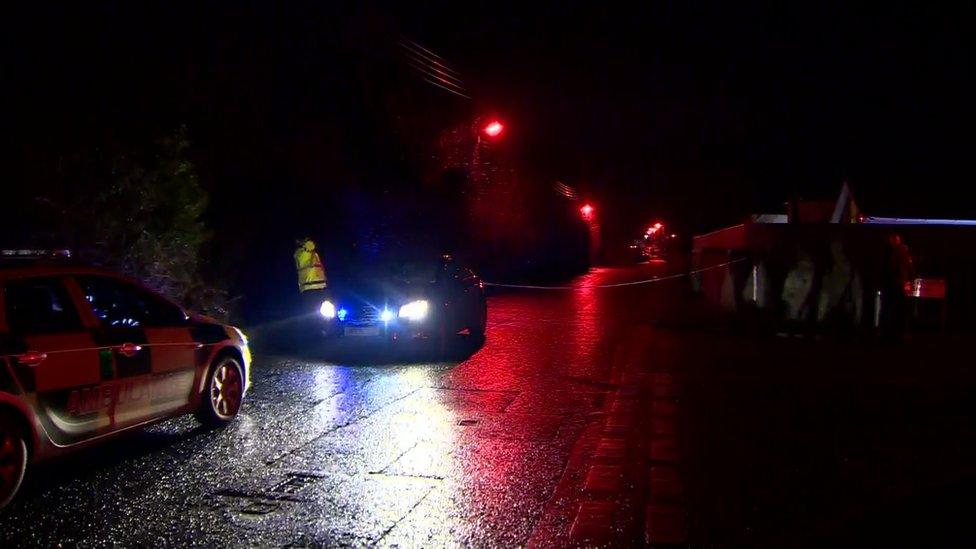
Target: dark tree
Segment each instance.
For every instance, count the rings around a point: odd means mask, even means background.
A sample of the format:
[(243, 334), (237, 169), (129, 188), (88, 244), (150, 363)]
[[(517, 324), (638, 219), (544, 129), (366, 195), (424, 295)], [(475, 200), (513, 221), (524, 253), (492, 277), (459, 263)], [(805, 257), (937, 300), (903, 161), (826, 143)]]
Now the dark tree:
[(202, 218), (208, 204), (208, 194), (200, 184), (194, 166), (187, 156), (189, 145), (186, 128), (182, 127), (142, 148), (119, 147), (103, 142), (63, 161), (59, 181), (37, 200), (61, 214), (61, 242), (69, 245), (80, 259), (119, 271), (180, 302), (218, 314), (222, 313), (221, 298), (223, 292), (205, 283), (201, 271), (201, 248), (211, 236)]

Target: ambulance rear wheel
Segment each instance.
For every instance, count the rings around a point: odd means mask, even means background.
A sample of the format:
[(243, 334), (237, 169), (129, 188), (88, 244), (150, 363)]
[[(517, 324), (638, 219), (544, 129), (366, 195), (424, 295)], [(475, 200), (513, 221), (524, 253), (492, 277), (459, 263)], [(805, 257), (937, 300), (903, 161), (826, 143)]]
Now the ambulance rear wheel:
[(244, 381), (243, 370), (237, 360), (230, 356), (226, 356), (218, 359), (210, 369), (202, 398), (201, 406), (196, 415), (202, 423), (212, 426), (221, 426), (227, 424), (236, 416), (240, 409), (243, 401)]
[(0, 508), (4, 507), (13, 499), (20, 487), (26, 471), (28, 459), (27, 445), (24, 434), (15, 420), (9, 413), (0, 411)]

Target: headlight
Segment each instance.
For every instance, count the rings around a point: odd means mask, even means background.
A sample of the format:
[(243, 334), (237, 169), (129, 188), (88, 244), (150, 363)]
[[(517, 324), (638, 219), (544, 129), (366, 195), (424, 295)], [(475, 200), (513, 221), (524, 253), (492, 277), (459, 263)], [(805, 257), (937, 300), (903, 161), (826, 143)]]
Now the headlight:
[(394, 317), (393, 312), (385, 308), (380, 312), (380, 320), (385, 323), (391, 321)]
[(328, 300), (324, 300), (321, 305), (319, 311), (322, 317), (326, 319), (333, 319), (336, 315), (336, 309), (333, 303)]
[(400, 307), (399, 313), (399, 317), (402, 318), (413, 321), (419, 321), (425, 318), (427, 315), (429, 307), (428, 301), (424, 300), (417, 300), (408, 303)]

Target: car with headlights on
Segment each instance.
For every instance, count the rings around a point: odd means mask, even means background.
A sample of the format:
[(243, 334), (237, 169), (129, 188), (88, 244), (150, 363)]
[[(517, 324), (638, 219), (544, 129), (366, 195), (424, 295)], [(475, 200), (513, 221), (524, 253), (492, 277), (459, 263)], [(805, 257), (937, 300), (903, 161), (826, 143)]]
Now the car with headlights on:
[(390, 260), (350, 269), (338, 276), (330, 275), (329, 296), (318, 306), (322, 332), (328, 336), (398, 344), (413, 342), (449, 343), (456, 336), (466, 336), (477, 341), (484, 338), (487, 320), (487, 303), (483, 281), (469, 268), (461, 264), (448, 254), (440, 256)]
[(156, 293), (111, 271), (69, 263), (63, 255), (31, 250), (4, 250), (0, 258), (0, 508), (14, 497), (30, 464), (94, 444), (133, 429), (192, 412), (205, 424), (219, 426), (228, 423), (238, 414), (248, 387), (250, 356), (247, 337), (238, 329), (201, 316), (193, 315)]

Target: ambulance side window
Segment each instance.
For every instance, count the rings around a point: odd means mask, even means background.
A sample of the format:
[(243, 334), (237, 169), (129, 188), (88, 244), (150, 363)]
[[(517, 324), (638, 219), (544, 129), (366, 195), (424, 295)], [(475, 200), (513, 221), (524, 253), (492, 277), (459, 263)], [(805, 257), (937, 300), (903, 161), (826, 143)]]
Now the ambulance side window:
[(107, 327), (133, 327), (170, 326), (183, 324), (186, 320), (186, 316), (181, 310), (157, 296), (140, 288), (116, 279), (105, 277), (93, 276), (78, 278), (78, 282), (96, 317)]
[(82, 328), (79, 315), (61, 281), (55, 278), (39, 278), (7, 282), (4, 288), (6, 307), (6, 318), (11, 331), (26, 334), (46, 334), (79, 330)]

